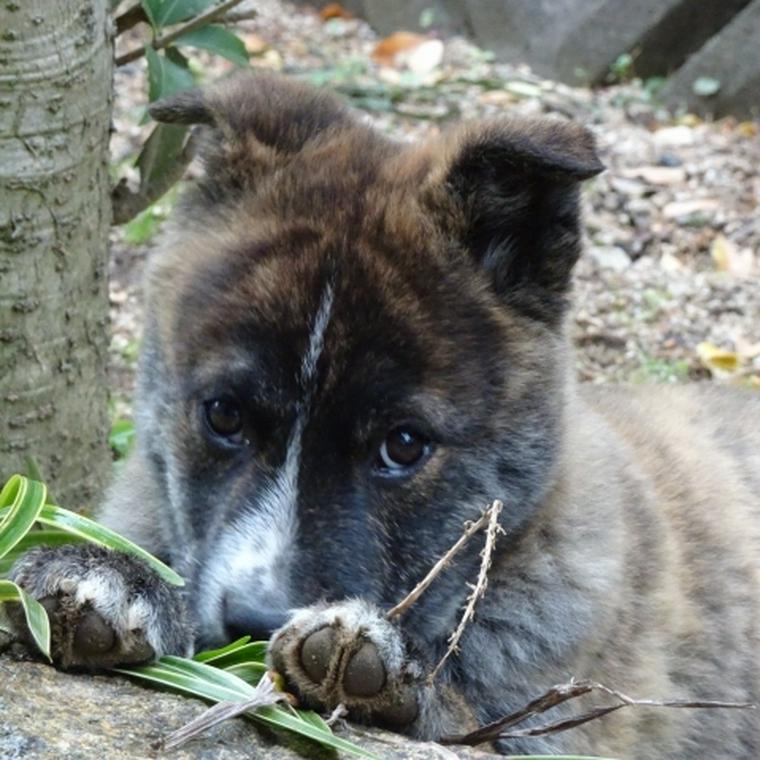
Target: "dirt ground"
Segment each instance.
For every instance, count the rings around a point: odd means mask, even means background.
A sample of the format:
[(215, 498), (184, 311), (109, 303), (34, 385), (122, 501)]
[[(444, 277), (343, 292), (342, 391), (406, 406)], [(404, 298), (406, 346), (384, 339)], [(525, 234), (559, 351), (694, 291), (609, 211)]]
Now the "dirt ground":
[[(571, 332), (577, 351), (577, 372), (583, 381), (676, 382), (692, 379), (760, 385), (760, 125), (728, 119), (709, 124), (689, 114), (668, 114), (656, 105), (657, 80), (626, 82), (600, 90), (571, 88), (537, 78), (526, 69), (493, 62), (491, 56), (460, 38), (430, 36), (434, 43), (398, 38), (382, 42), (362, 20), (339, 17), (324, 20), (315, 9), (271, 0), (256, 0), (239, 6), (237, 15), (251, 16), (234, 24), (252, 55), (252, 65), (272, 68), (336, 88), (381, 129), (402, 140), (423, 138), (456, 119), (518, 114), (558, 113), (585, 123), (596, 133), (607, 171), (585, 186), (587, 249), (578, 267)], [(140, 274), (171, 205), (172, 194), (135, 222), (113, 230), (111, 284), (112, 323), (111, 372), (117, 415), (129, 414), (142, 316)], [(140, 125), (147, 94), (143, 60), (117, 70), (113, 158), (120, 175), (136, 176), (132, 163), (150, 126)], [(230, 69), (226, 61), (200, 56), (195, 66), (202, 80), (211, 80)], [(135, 44), (144, 30), (135, 29), (117, 43), (123, 49)]]

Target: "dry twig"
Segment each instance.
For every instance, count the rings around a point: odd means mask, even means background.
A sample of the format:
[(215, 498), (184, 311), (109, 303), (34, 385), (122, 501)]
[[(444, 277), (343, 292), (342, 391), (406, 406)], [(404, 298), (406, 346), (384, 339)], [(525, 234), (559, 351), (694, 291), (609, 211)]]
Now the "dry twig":
[[(555, 686), (517, 711), (465, 735), (444, 737), (438, 741), (444, 744), (460, 744), (474, 746), (478, 744), (504, 739), (531, 737), (565, 731), (623, 708), (634, 706), (691, 709), (755, 709), (756, 705), (749, 703), (738, 703), (718, 701), (694, 701), (638, 699), (631, 698), (623, 693), (592, 681), (578, 681), (572, 680), (568, 683)], [(601, 692), (618, 700), (615, 704), (593, 709), (579, 715), (561, 719), (530, 728), (510, 730), (510, 728), (569, 700), (588, 694), (594, 692)]]
[(386, 618), (391, 620), (404, 614), (418, 599), (469, 540), (473, 536), (487, 524), (491, 518), (492, 513), (497, 503), (499, 512), (503, 505), (498, 501), (494, 501), (490, 507), (484, 512), (478, 520), (472, 523), (466, 523), (464, 532), (451, 548), (438, 560), (428, 573), (412, 590), (408, 595), (386, 613)]
[(345, 705), (341, 701), (335, 708), (331, 713), (329, 717), (325, 720), (326, 724), (331, 727), (339, 720), (346, 717), (349, 712)]
[(202, 14), (192, 19), (165, 35), (157, 37), (147, 46), (142, 46), (117, 57), (114, 62), (117, 67), (138, 59), (145, 55), (146, 47), (151, 47), (156, 50), (165, 48), (181, 36), (211, 23), (225, 16), (227, 12), (242, 2), (242, 0), (226, 0)]
[(174, 749), (220, 723), (250, 710), (272, 705), (287, 699), (285, 694), (277, 690), (268, 673), (261, 678), (256, 688), (254, 695), (245, 701), (237, 702), (220, 702), (206, 710), (197, 717), (168, 736), (162, 744), (164, 750)]
[(458, 626), (449, 638), (447, 650), (429, 675), (427, 681), (428, 685), (432, 684), (448, 658), (457, 651), (460, 639), (467, 625), (473, 618), (476, 605), (483, 596), (487, 587), (488, 577), (488, 572), (490, 568), (497, 534), (504, 532), (498, 521), (503, 505), (501, 501), (495, 499), (488, 511), (489, 515), (485, 544), (481, 554), (481, 564), (477, 580), (474, 585), (470, 584), (471, 592), (467, 599), (466, 605)]

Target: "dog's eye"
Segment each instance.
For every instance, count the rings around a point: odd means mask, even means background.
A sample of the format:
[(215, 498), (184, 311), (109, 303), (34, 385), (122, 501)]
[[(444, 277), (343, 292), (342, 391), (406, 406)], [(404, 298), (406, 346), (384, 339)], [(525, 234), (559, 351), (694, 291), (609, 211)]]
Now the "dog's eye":
[(378, 464), (380, 468), (389, 471), (398, 472), (412, 466), (422, 459), (430, 450), (430, 444), (427, 438), (409, 427), (397, 427), (390, 431), (380, 447)]
[(233, 442), (242, 442), (243, 416), (239, 406), (234, 400), (223, 398), (218, 398), (205, 402), (205, 414), (208, 427), (217, 435)]

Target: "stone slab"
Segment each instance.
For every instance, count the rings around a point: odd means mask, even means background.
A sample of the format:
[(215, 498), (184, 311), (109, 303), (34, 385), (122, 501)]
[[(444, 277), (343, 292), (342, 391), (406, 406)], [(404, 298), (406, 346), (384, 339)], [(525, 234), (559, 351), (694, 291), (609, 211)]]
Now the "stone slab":
[(557, 51), (554, 64), (558, 78), (569, 83), (597, 84), (605, 81), (613, 65), (621, 54), (628, 53), (632, 55), (634, 72), (640, 76), (667, 75), (679, 66), (748, 4), (748, 0), (635, 0), (605, 0), (583, 17), (576, 13), (572, 21), (574, 28), (566, 33)]
[[(157, 741), (201, 713), (206, 707), (201, 701), (142, 686), (118, 675), (65, 674), (43, 663), (18, 660), (6, 654), (0, 656), (0, 757), (4, 760), (89, 760), (97, 758), (112, 760), (142, 760), (164, 757), (174, 760), (248, 760), (261, 757), (270, 760), (335, 760), (336, 754), (325, 750), (308, 740), (284, 733), (274, 734), (241, 717), (226, 721), (168, 754), (157, 751)], [(348, 725), (335, 732), (381, 757), (391, 760), (449, 760), (452, 756), (470, 760), (498, 760), (496, 755), (463, 748), (444, 748), (437, 744), (418, 742), (387, 732)]]
[[(684, 109), (707, 116), (720, 116), (731, 114), (745, 118), (760, 118), (760, 0), (754, 0), (750, 4), (688, 60), (671, 78), (662, 92), (662, 97), (673, 109)], [(701, 78), (713, 79), (720, 83), (719, 89), (713, 95), (701, 96), (694, 91), (694, 83)]]

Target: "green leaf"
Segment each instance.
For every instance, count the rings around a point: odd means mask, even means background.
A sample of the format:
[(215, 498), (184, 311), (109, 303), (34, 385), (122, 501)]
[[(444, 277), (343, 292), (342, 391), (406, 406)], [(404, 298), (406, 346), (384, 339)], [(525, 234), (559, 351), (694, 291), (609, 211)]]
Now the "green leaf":
[(715, 78), (709, 77), (699, 77), (692, 83), (692, 89), (695, 94), (702, 97), (708, 97), (716, 94), (721, 89), (721, 82)]
[[(147, 243), (157, 232), (161, 223), (161, 218), (154, 211), (152, 206), (143, 211), (128, 222), (123, 227), (125, 241), (133, 245), (139, 245)], [(112, 442), (110, 447), (114, 449)]]
[(215, 0), (142, 0), (142, 5), (153, 27), (158, 29), (187, 20), (196, 16), (216, 4)]
[(8, 508), (0, 524), (0, 558), (9, 553), (31, 528), (44, 506), (46, 497), (46, 488), (43, 484), (19, 475), (11, 477), (0, 492), (0, 509)]
[(153, 10), (153, 6), (157, 4), (149, 0), (141, 0), (141, 5), (150, 24), (154, 31), (154, 32), (158, 32), (158, 26)]
[(30, 596), (17, 585), (7, 580), (0, 580), (0, 603), (7, 602), (21, 603), (23, 608), (27, 624), (37, 646), (46, 657), (50, 660), (50, 626), (47, 614), (42, 605)]
[(183, 586), (185, 581), (173, 570), (149, 553), (127, 539), (99, 524), (83, 516), (53, 505), (45, 505), (39, 515), (38, 521), (48, 526), (55, 527), (104, 547), (131, 554), (137, 557), (146, 563), (166, 581), (174, 585)]
[(184, 59), (174, 57), (174, 60), (148, 46), (146, 50), (146, 57), (148, 64), (149, 98), (151, 102), (174, 93), (194, 87), (195, 83), (194, 77), (188, 68), (178, 61)]
[(263, 707), (252, 713), (246, 713), (245, 717), (267, 723), (276, 727), (290, 730), (312, 739), (323, 745), (352, 754), (357, 756), (379, 760), (378, 756), (330, 733), (325, 732), (322, 728), (317, 727), (314, 723), (297, 716), (291, 715), (281, 708), (277, 707)]
[(158, 124), (153, 130), (145, 142), (136, 162), (140, 172), (140, 184), (143, 188), (155, 182), (156, 179), (167, 173), (174, 165), (183, 152), (189, 128), (185, 125)]
[(26, 477), (32, 480), (35, 480), (41, 483), (45, 483), (45, 478), (42, 476), (40, 468), (35, 458), (28, 454), (24, 459), (26, 471)]
[(269, 668), (266, 664), (262, 662), (249, 661), (230, 665), (223, 668), (224, 671), (230, 673), (252, 685), (256, 685)]
[(174, 45), (185, 46), (202, 49), (225, 58), (239, 66), (244, 67), (249, 64), (249, 57), (245, 45), (241, 39), (223, 27), (210, 25), (189, 32), (176, 39)]
[(135, 429), (133, 420), (123, 419), (118, 419), (113, 422), (109, 432), (108, 441), (109, 445), (114, 453), (120, 458), (125, 458), (133, 446), (135, 439)]
[(210, 650), (206, 650), (195, 655), (193, 659), (199, 662), (207, 662), (231, 652), (235, 651), (248, 644), (252, 636), (246, 635), (221, 648)]
[(316, 712), (309, 710), (299, 710), (296, 710), (297, 716), (303, 721), (312, 725), (323, 731), (331, 733), (333, 731), (323, 718)]
[(267, 648), (267, 642), (252, 642), (239, 647), (231, 651), (222, 653), (211, 658), (200, 660), (216, 667), (224, 668), (244, 662), (264, 662)]
[[(184, 586), (184, 580), (173, 570), (149, 553), (127, 539), (86, 517), (53, 505), (46, 504), (37, 511), (36, 521), (107, 548), (125, 552), (136, 556), (150, 566), (165, 580), (173, 585)], [(21, 532), (14, 524), (21, 519), (26, 526), (21, 536), (27, 533), (31, 527), (26, 510), (16, 508), (19, 503), (23, 505), (33, 498), (36, 507), (40, 501), (40, 488), (45, 489), (43, 485), (19, 475), (13, 475), (0, 492), (0, 536), (6, 536), (6, 527), (13, 537)], [(21, 537), (10, 542), (11, 549)], [(44, 500), (44, 491), (41, 498)]]
[(254, 689), (248, 683), (225, 671), (190, 660), (172, 656), (164, 656), (154, 664), (132, 668), (118, 669), (118, 671), (168, 685), (195, 696), (214, 701), (240, 701), (252, 696)]
[[(213, 701), (243, 701), (254, 692), (253, 687), (233, 674), (197, 661), (169, 656), (160, 659), (156, 664), (133, 668), (119, 668), (118, 672), (142, 678), (180, 690), (192, 695)], [(245, 713), (245, 717), (298, 733), (322, 744), (358, 756), (378, 760), (377, 756), (318, 727), (314, 721), (291, 714), (279, 707), (262, 707), (253, 712)]]

